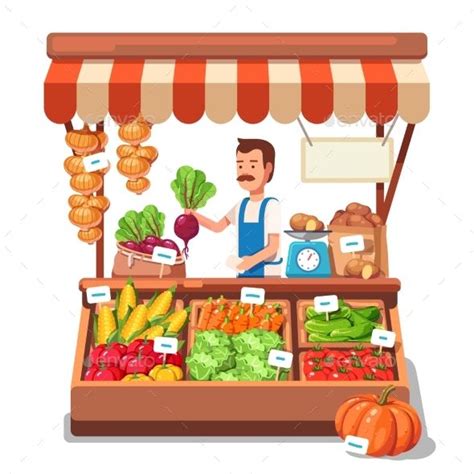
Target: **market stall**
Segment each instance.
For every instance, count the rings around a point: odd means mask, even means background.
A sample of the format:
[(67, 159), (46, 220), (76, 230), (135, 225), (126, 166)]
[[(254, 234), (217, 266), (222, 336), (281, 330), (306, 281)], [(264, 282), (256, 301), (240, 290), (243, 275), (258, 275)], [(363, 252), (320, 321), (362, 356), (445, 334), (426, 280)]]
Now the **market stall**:
[[(73, 152), (64, 165), (71, 178), (70, 221), (79, 227), (79, 239), (96, 246), (96, 277), (81, 280), (82, 310), (71, 391), (72, 432), (77, 435), (161, 434), (178, 435), (308, 435), (336, 433), (334, 422), (337, 410), (346, 399), (362, 392), (376, 394), (393, 384), (399, 400), (409, 402), (409, 388), (397, 304), (400, 281), (389, 276), (386, 222), (416, 124), (425, 118), (429, 109), (429, 84), (421, 61), (427, 53), (424, 34), (51, 34), (48, 38), (48, 54), (52, 61), (45, 83), (45, 112), (49, 119), (66, 127), (66, 142)], [(145, 193), (150, 184), (147, 176), (159, 151), (147, 142), (152, 127), (174, 115), (182, 122), (192, 124), (205, 115), (217, 124), (227, 122), (237, 115), (246, 122), (258, 124), (269, 115), (280, 123), (298, 122), (302, 129), (301, 156), (302, 179), (306, 182), (374, 182), (376, 209), (352, 202), (326, 225), (313, 215), (296, 214), (285, 227), (294, 240), (287, 252), (285, 278), (186, 278), (187, 239), (195, 235), (187, 224), (184, 249), (163, 237), (160, 212), (152, 205), (123, 217), (115, 234), (117, 251), (111, 278), (104, 278), (104, 217), (109, 205), (104, 186), (114, 154), (109, 154), (104, 120), (108, 114), (120, 125), (117, 169), (127, 180), (123, 189), (112, 192)], [(376, 125), (376, 137), (356, 140), (321, 139), (310, 137), (301, 119), (319, 125), (334, 115), (344, 123), (356, 123), (366, 114)], [(199, 209), (216, 193), (202, 171), (181, 167), (171, 188), (184, 209)], [(407, 124), (396, 159), (390, 132), (399, 118)], [(263, 300), (252, 304), (241, 289), (245, 286), (263, 294)], [(173, 352), (157, 352), (157, 344), (169, 339), (177, 343)], [(394, 343), (373, 342), (377, 330)], [(83, 126), (75, 130), (72, 120), (83, 121)]]

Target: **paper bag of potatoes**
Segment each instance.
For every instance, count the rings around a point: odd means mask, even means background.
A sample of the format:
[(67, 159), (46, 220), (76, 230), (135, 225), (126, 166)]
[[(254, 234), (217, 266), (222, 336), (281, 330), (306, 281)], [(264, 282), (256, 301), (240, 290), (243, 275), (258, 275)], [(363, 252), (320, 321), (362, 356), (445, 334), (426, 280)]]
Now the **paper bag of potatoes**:
[(308, 215), (303, 213), (297, 213), (292, 216), (290, 220), (290, 227), (295, 231), (323, 231), (325, 226), (323, 222), (319, 220), (316, 216), (312, 215)]

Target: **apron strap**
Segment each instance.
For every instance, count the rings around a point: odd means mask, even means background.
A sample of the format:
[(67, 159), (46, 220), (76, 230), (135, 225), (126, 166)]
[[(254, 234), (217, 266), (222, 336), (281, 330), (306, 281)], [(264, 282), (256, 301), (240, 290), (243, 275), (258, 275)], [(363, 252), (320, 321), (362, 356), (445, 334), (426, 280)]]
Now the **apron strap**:
[(238, 219), (239, 225), (245, 221), (245, 214), (246, 208), (250, 200), (251, 199), (247, 197), (242, 200), (239, 211), (239, 215)]

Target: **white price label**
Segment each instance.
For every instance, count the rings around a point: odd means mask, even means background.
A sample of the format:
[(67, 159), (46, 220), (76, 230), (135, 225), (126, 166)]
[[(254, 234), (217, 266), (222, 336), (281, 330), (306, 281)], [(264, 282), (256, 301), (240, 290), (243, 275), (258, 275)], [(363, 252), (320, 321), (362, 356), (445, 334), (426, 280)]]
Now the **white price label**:
[(83, 162), (84, 168), (86, 172), (94, 172), (108, 167), (109, 163), (107, 159), (103, 156), (95, 155), (91, 155), (93, 156), (88, 156), (84, 158), (83, 157)]
[(265, 289), (260, 288), (242, 287), (241, 292), (240, 300), (244, 303), (249, 304), (263, 304), (265, 300)]
[(99, 286), (86, 289), (86, 296), (88, 304), (105, 303), (111, 301), (111, 291), (109, 286)]
[(269, 351), (268, 364), (272, 366), (288, 369), (292, 367), (293, 355), (291, 352), (283, 351), (273, 349)]
[(176, 354), (178, 350), (178, 339), (174, 337), (156, 337), (154, 340), (154, 346), (153, 348), (154, 352), (168, 354)]
[(351, 235), (349, 236), (345, 236), (340, 238), (340, 249), (342, 253), (360, 252), (365, 250), (364, 238), (363, 235)]
[(177, 250), (158, 246), (155, 246), (153, 250), (152, 259), (153, 262), (169, 265), (174, 265), (176, 261), (177, 254)]
[(325, 296), (318, 296), (314, 298), (314, 306), (316, 311), (320, 313), (328, 313), (337, 311), (339, 308), (339, 301), (337, 295), (327, 295)]
[(395, 344), (396, 336), (395, 332), (385, 330), (377, 329), (373, 329), (371, 337), (371, 344), (375, 345), (389, 348), (393, 348)]
[(369, 443), (368, 439), (356, 436), (348, 435), (344, 441), (345, 450), (348, 452), (357, 454), (366, 455), (368, 450)]

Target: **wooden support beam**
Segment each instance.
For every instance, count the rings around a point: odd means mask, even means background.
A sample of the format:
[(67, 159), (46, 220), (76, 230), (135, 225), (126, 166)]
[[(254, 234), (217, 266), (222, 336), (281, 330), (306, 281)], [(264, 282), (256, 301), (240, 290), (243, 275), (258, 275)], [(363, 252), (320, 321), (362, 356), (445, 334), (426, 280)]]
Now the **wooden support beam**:
[[(383, 209), (385, 194), (385, 188), (383, 182), (378, 182), (380, 183), (376, 183), (376, 211), (379, 216), (382, 213)], [(384, 125), (376, 124), (376, 137), (380, 138), (384, 137)]]
[(407, 124), (403, 139), (397, 159), (394, 169), (386, 196), (381, 215), (382, 219), (386, 222), (388, 217), (393, 200), (398, 184), (404, 164), (414, 130), (416, 124)]
[[(102, 220), (99, 226), (102, 232), (102, 236), (96, 244), (96, 278), (104, 278), (104, 256), (105, 228), (105, 214), (104, 212)], [(104, 196), (105, 176), (104, 174), (103, 179), (103, 184), (101, 188), (97, 192), (97, 196)], [(104, 123), (103, 121), (96, 124), (96, 131), (104, 131)]]

